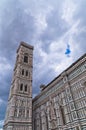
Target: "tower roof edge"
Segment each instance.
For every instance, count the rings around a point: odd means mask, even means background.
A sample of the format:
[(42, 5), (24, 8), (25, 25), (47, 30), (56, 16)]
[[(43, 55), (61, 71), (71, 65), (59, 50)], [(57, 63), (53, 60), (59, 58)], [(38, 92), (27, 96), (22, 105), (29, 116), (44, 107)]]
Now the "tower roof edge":
[(25, 42), (21, 41), (19, 46), (17, 50), (17, 53), (22, 45), (23, 46), (25, 47), (33, 50), (35, 48), (33, 46)]

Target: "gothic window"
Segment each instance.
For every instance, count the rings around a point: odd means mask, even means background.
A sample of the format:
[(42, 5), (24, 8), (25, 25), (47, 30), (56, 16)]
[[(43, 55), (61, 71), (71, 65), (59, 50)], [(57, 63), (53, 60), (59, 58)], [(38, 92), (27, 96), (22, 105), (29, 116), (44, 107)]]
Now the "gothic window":
[(65, 98), (62, 99), (62, 104), (65, 105), (66, 103)]
[(26, 70), (26, 76), (28, 76), (28, 70)]
[(61, 115), (62, 115), (63, 124), (65, 125), (66, 124), (65, 117), (64, 110), (62, 106), (60, 106)]
[(67, 123), (70, 122), (68, 113), (65, 117), (66, 117), (66, 121)]
[(22, 75), (24, 75), (24, 69), (22, 69)]
[[(79, 126), (76, 126), (76, 130), (79, 130)], [(84, 129), (83, 128), (83, 130), (84, 130)]]
[[(16, 102), (15, 106), (16, 106), (20, 105), (18, 104), (18, 100), (16, 100)], [(13, 102), (13, 104), (14, 104), (14, 103)]]
[(19, 109), (19, 116), (20, 118), (22, 114), (22, 110), (20, 109)]
[(86, 107), (86, 100), (84, 100), (80, 102), (83, 102), (83, 105), (82, 106)]
[(55, 130), (56, 126), (56, 123), (53, 119), (52, 124), (52, 130), (54, 128)]
[(20, 87), (20, 91), (23, 91), (23, 84), (21, 83)]
[(24, 106), (24, 101), (21, 101), (21, 106)]
[(67, 108), (67, 106), (64, 106), (64, 113), (67, 114), (68, 113)]
[(27, 110), (27, 117), (29, 117), (29, 110)]
[[(34, 119), (34, 129), (37, 130), (36, 118), (35, 116)], [(42, 126), (42, 125), (41, 124), (41, 126)]]
[(78, 115), (80, 119), (83, 118), (85, 118), (85, 115), (83, 109), (78, 111)]
[(59, 117), (57, 120), (58, 125), (61, 125), (61, 119)]
[(80, 92), (80, 97), (86, 96), (85, 95), (85, 93), (83, 89), (80, 89), (79, 94)]
[(27, 92), (27, 85), (25, 85), (25, 92)]
[(22, 113), (22, 117), (25, 117), (25, 110), (23, 108)]
[(73, 110), (74, 110), (75, 106), (74, 108), (74, 104), (73, 101), (70, 105), (70, 109)]
[(28, 63), (28, 55), (26, 53), (24, 56), (24, 62), (27, 63)]
[(17, 109), (15, 109), (14, 114), (15, 117), (17, 117)]
[(72, 96), (70, 95), (68, 95), (68, 101), (71, 101), (72, 100)]
[(85, 80), (84, 85), (86, 88), (86, 82)]
[(68, 94), (69, 93), (70, 95), (70, 89), (68, 88), (66, 88), (66, 93)]
[(70, 114), (68, 114), (69, 118), (69, 121), (72, 122), (72, 115)]
[(78, 118), (77, 117), (75, 110), (72, 114), (72, 118), (74, 119)]

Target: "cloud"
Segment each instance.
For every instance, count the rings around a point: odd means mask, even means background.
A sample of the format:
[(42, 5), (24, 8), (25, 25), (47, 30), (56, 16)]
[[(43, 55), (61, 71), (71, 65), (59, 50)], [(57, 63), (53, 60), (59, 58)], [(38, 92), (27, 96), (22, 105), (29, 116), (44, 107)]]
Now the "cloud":
[(67, 23), (67, 24), (71, 25), (75, 22), (73, 16), (74, 18), (74, 14), (76, 10), (77, 6), (74, 1), (75, 0), (69, 1), (70, 0), (65, 0), (62, 8), (62, 17), (61, 15), (62, 19), (64, 19)]
[(4, 57), (0, 57), (0, 72), (3, 73), (4, 73), (5, 70), (7, 70), (7, 71), (11, 69), (12, 69), (12, 67), (9, 63), (7, 59)]
[(4, 120), (0, 120), (0, 130), (4, 130), (2, 129), (4, 122)]
[[(9, 84), (10, 83), (12, 78), (11, 79), (12, 75), (12, 72), (13, 68), (9, 62), (9, 59), (8, 61), (6, 57), (0, 57), (0, 72), (1, 78), (0, 79), (0, 83), (2, 87), (0, 87), (0, 97), (2, 102), (2, 99), (7, 99), (8, 96), (7, 96), (9, 88), (10, 87)], [(4, 96), (3, 94), (4, 92)]]
[(0, 98), (0, 106), (3, 102)]

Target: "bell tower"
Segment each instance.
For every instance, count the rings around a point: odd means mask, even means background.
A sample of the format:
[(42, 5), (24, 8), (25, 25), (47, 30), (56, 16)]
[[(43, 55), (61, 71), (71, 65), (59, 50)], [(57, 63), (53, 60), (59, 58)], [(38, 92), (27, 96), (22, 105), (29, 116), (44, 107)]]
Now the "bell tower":
[(28, 43), (21, 42), (17, 51), (16, 64), (15, 62), (14, 72), (12, 80), (10, 92), (9, 96), (7, 109), (6, 114), (4, 125), (3, 129), (6, 130), (32, 130), (32, 79), (33, 63), (33, 46), (26, 44)]

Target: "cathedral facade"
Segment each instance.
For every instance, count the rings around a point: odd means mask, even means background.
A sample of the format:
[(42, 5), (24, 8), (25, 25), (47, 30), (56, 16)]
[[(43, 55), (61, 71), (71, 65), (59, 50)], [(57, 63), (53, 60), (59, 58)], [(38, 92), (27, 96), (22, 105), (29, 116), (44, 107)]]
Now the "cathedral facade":
[(3, 129), (6, 130), (86, 130), (86, 54), (85, 54), (81, 57), (74, 63), (68, 68), (47, 85), (41, 85), (40, 87), (41, 91), (39, 95), (37, 95), (33, 100), (32, 97), (32, 81), (33, 61), (33, 46), (27, 44), (23, 42), (22, 41), (17, 51), (17, 55), (15, 67), (12, 81), (11, 86), (8, 102), (5, 120)]

